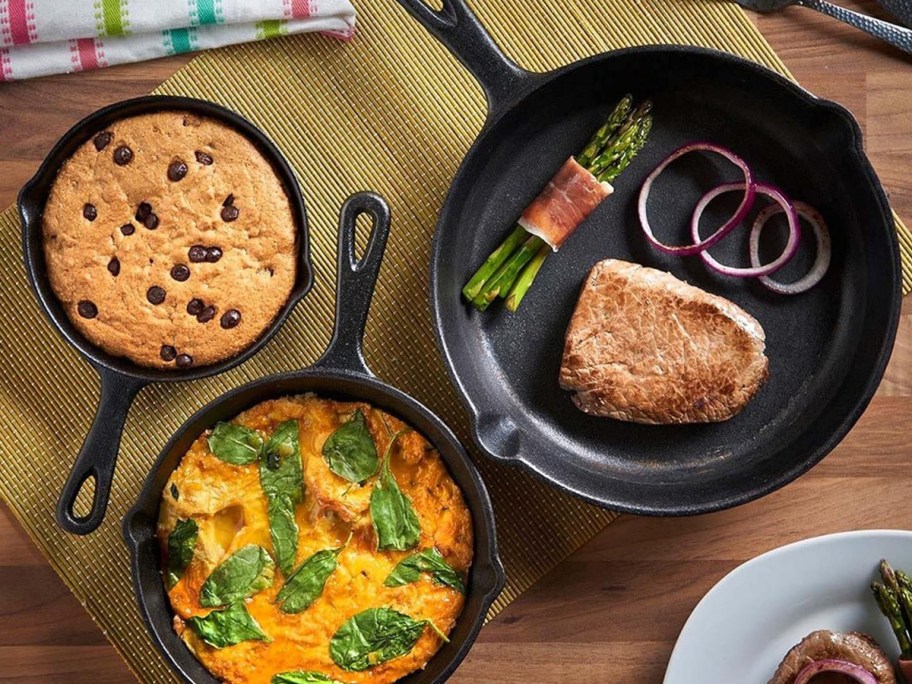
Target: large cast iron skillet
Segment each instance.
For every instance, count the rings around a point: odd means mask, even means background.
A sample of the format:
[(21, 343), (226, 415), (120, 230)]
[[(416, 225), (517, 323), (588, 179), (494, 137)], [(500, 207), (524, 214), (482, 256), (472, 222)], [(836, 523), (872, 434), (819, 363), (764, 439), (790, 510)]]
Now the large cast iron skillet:
[[(95, 112), (71, 128), (53, 148), (35, 175), (23, 188), (19, 196), (19, 207), (23, 229), (23, 246), (27, 273), (40, 305), (48, 318), (58, 331), (98, 372), (101, 383), (101, 395), (95, 418), (59, 498), (56, 514), (59, 525), (70, 533), (89, 534), (101, 524), (106, 510), (123, 428), (131, 403), (140, 389), (150, 383), (194, 380), (223, 372), (245, 361), (262, 348), (282, 325), (295, 306), (310, 290), (313, 280), (309, 251), (307, 224), (304, 202), (293, 172), (279, 151), (263, 132), (234, 112), (210, 102), (185, 97), (147, 96), (120, 102)], [(282, 184), (291, 206), (297, 231), (298, 274), (291, 295), (273, 322), (253, 344), (238, 355), (220, 363), (183, 370), (166, 371), (141, 367), (125, 359), (109, 355), (91, 343), (73, 326), (53, 292), (48, 277), (42, 243), (42, 214), (59, 167), (84, 143), (119, 119), (164, 110), (186, 111), (215, 119), (235, 129), (249, 139), (271, 164)], [(94, 478), (94, 492), (90, 511), (78, 516), (72, 509), (82, 485)], [(136, 237), (141, 238), (141, 226)]]
[[(124, 520), (124, 535), (131, 551), (134, 588), (139, 606), (154, 641), (173, 668), (187, 681), (197, 684), (215, 684), (216, 680), (204, 669), (173, 631), (171, 611), (160, 572), (160, 558), (155, 533), (162, 492), (165, 482), (195, 439), (205, 430), (267, 399), (312, 392), (324, 397), (350, 401), (366, 401), (397, 416), (422, 433), (435, 446), (461, 490), (472, 515), (474, 528), (474, 558), (468, 583), (465, 608), (448, 642), (430, 661), (425, 669), (401, 680), (409, 684), (425, 684), (444, 681), (465, 657), (481, 626), (487, 610), (503, 587), (504, 572), (498, 556), (493, 513), (487, 491), (473, 464), (451, 431), (428, 409), (409, 396), (375, 378), (366, 365), (362, 351), (362, 341), (369, 305), (389, 230), (389, 209), (383, 200), (374, 194), (364, 193), (352, 197), (343, 207), (339, 233), (338, 279), (335, 331), (325, 355), (308, 370), (265, 378), (233, 390), (195, 413), (177, 432), (158, 457), (135, 506)], [(361, 212), (373, 216), (373, 230), (363, 257), (357, 262), (354, 255), (355, 220)]]
[[(841, 440), (864, 410), (881, 378), (894, 341), (900, 303), (898, 249), (891, 216), (882, 188), (863, 152), (859, 127), (845, 109), (815, 97), (767, 69), (723, 53), (694, 48), (653, 46), (607, 53), (543, 75), (524, 72), (503, 55), (462, 0), (445, 0), (437, 13), (418, 0), (398, 0), (470, 70), (487, 92), (489, 119), (457, 173), (438, 221), (431, 261), (431, 302), (438, 342), (451, 377), (471, 416), (475, 441), (490, 457), (524, 466), (556, 486), (602, 506), (643, 514), (693, 514), (740, 504), (779, 488), (816, 464)], [(667, 270), (698, 286), (731, 299), (758, 318), (766, 331), (770, 381), (740, 415), (722, 424), (675, 427), (650, 427), (585, 416), (557, 384), (565, 330), (586, 273), (595, 262), (611, 256)], [(759, 177), (818, 207), (830, 224), (835, 259), (825, 280), (811, 292), (791, 298), (772, 294), (758, 284), (713, 276), (698, 258), (666, 258), (649, 248), (639, 232), (634, 200), (645, 175), (679, 144), (706, 138), (733, 148), (752, 164)], [(550, 257), (518, 313), (511, 315), (497, 305), (479, 315), (459, 298), (462, 284), (509, 231), (520, 213), (567, 157), (579, 151), (624, 92), (654, 99), (655, 126), (646, 149), (616, 183), (616, 191), (557, 254)], [(654, 188), (651, 213), (657, 223), (683, 224), (701, 193), (721, 178), (717, 169), (695, 158), (672, 167)], [(731, 263), (744, 256), (746, 246), (733, 237), (713, 252)]]

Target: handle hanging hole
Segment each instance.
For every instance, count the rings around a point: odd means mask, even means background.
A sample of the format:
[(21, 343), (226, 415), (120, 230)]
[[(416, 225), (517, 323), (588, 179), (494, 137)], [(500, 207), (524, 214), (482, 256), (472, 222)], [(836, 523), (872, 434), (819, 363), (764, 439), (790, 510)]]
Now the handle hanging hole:
[(95, 475), (89, 474), (81, 485), (78, 493), (74, 500), (72, 508), (73, 515), (78, 518), (84, 518), (91, 514), (95, 501), (97, 484)]
[(361, 212), (356, 216), (355, 223), (355, 244), (354, 249), (356, 262), (360, 262), (363, 258), (366, 250), (369, 238), (373, 228), (374, 222), (373, 218), (368, 212)]

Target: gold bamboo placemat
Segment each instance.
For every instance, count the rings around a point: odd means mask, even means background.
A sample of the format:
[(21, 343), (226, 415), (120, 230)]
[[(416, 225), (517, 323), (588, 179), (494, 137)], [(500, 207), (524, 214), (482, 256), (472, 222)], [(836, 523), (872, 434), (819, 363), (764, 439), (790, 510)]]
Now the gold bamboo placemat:
[[(366, 333), (366, 355), (376, 374), (428, 404), (469, 444), (466, 420), (437, 355), (427, 303), (427, 274), (431, 234), (452, 175), (485, 119), (483, 93), (465, 70), (392, 0), (360, 0), (359, 35), (348, 45), (318, 36), (289, 37), (202, 54), (161, 86), (157, 92), (207, 98), (236, 110), (264, 129), (284, 152), (299, 175), (308, 206), (317, 285), (271, 344), (251, 361), (222, 376), (188, 384), (148, 386), (138, 397), (127, 423), (106, 523), (87, 539), (68, 536), (55, 528), (53, 504), (89, 425), (99, 390), (93, 371), (45, 323), (28, 288), (21, 262), (18, 219), (13, 208), (0, 215), (0, 342), (6, 369), (0, 376), (0, 418), (10, 436), (0, 447), (0, 495), (142, 681), (159, 683), (174, 679), (152, 646), (136, 610), (119, 525), (162, 445), (189, 414), (226, 390), (269, 373), (304, 367), (317, 358), (329, 339), (333, 316), (335, 237), (338, 211), (346, 196), (360, 189), (382, 192), (392, 206), (394, 225)], [(681, 42), (730, 50), (787, 74), (787, 69), (741, 11), (733, 5), (701, 0), (541, 0), (531, 4), (514, 0), (476, 0), (476, 11), (505, 51), (528, 69), (547, 70), (600, 51), (638, 44)], [(510, 579), (491, 613), (496, 613), (616, 517), (555, 492), (524, 473), (476, 458), (495, 500), (501, 549)], [(912, 287), (912, 235), (898, 225), (903, 247), (904, 291)]]

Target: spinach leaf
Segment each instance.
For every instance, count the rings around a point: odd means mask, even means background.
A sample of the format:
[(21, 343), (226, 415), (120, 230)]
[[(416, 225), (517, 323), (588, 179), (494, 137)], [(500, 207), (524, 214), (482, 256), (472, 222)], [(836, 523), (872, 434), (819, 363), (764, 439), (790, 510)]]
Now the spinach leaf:
[(267, 496), (268, 504), (268, 516), (270, 527), (270, 535), (276, 560), (284, 575), (288, 577), (293, 571), (297, 553), (298, 535), (298, 526), (295, 519), (295, 503), (287, 496), (280, 495), (275, 497)]
[(225, 610), (215, 610), (204, 616), (188, 618), (187, 623), (204, 642), (215, 648), (222, 648), (250, 640), (270, 641), (269, 637), (264, 633), (258, 624), (248, 612), (242, 601), (230, 604)]
[(375, 474), (379, 464), (375, 445), (368, 429), (364, 413), (359, 409), (354, 412), (351, 419), (335, 430), (324, 443), (322, 453), (331, 471), (337, 475), (353, 483), (362, 483)]
[(292, 573), (296, 558), (298, 538), (298, 527), (294, 517), (295, 505), (303, 500), (304, 488), (298, 424), (296, 420), (290, 420), (280, 424), (263, 449), (265, 457), (258, 463), (261, 486), (267, 499), (270, 534), (277, 563), (287, 577)]
[(420, 524), (411, 502), (399, 487), (390, 469), (390, 459), (393, 446), (397, 438), (407, 431), (403, 430), (393, 435), (388, 445), (380, 475), (371, 493), (370, 502), (370, 511), (375, 532), (377, 537), (379, 550), (387, 550), (391, 549), (403, 551), (412, 548), (418, 543), (420, 535)]
[(389, 608), (382, 607), (369, 609), (357, 614), (345, 622), (333, 636), (330, 642), (330, 654), (334, 662), (340, 667), (349, 671), (362, 671), (376, 665), (406, 654), (411, 651), (423, 632), (427, 622), (415, 620), (409, 616)]
[(208, 440), (208, 446), (213, 455), (229, 464), (238, 465), (246, 465), (254, 462), (259, 458), (263, 445), (263, 439), (255, 430), (239, 425), (221, 422), (216, 424)]
[(464, 595), (466, 589), (458, 572), (448, 564), (436, 547), (421, 551), (408, 556), (401, 561), (386, 579), (384, 585), (388, 587), (394, 587), (401, 586), (418, 581), (421, 572), (430, 573), (432, 578), (437, 584), (449, 587)]
[(336, 568), (338, 556), (344, 547), (336, 549), (321, 550), (312, 555), (296, 570), (288, 578), (285, 584), (277, 595), (277, 600), (281, 605), (281, 610), (286, 613), (299, 613), (305, 610), (320, 596), (329, 577)]
[(320, 672), (312, 671), (293, 671), (274, 675), (271, 680), (271, 684), (342, 684), (342, 683)]
[(201, 587), (199, 600), (202, 607), (222, 606), (239, 601), (270, 586), (273, 580), (275, 564), (264, 548), (251, 544), (241, 548), (216, 567)]
[(170, 493), (172, 497), (175, 501), (179, 499), (179, 491), (175, 483), (170, 484)]
[(175, 527), (169, 535), (167, 543), (168, 553), (166, 581), (169, 589), (173, 588), (180, 579), (192, 559), (198, 536), (198, 524), (192, 519), (178, 521)]

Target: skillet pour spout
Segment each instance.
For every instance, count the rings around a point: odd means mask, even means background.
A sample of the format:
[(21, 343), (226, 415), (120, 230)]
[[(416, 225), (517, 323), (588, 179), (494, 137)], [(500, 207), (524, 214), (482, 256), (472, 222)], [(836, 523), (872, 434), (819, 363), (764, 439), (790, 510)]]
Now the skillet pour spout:
[[(161, 559), (156, 534), (160, 500), (168, 478), (197, 437), (218, 422), (228, 420), (261, 402), (286, 396), (309, 393), (344, 401), (364, 401), (394, 415), (422, 433), (438, 452), (462, 493), (473, 519), (474, 551), (463, 611), (446, 643), (430, 660), (424, 669), (399, 680), (406, 684), (434, 684), (445, 681), (464, 658), (478, 634), (490, 606), (502, 590), (506, 576), (498, 554), (493, 510), (485, 485), (471, 460), (449, 428), (421, 402), (374, 377), (364, 359), (362, 341), (369, 307), (389, 233), (390, 215), (386, 202), (375, 193), (359, 193), (351, 197), (342, 208), (338, 239), (336, 317), (332, 339), (324, 355), (307, 370), (267, 377), (232, 390), (199, 410), (180, 427), (157, 458), (135, 505), (123, 522), (123, 534), (130, 551), (134, 589), (139, 609), (156, 646), (176, 673), (186, 682), (197, 684), (216, 684), (217, 680), (202, 666), (172, 629), (172, 613), (160, 570)], [(363, 257), (355, 257), (356, 217), (367, 213), (374, 221)]]

